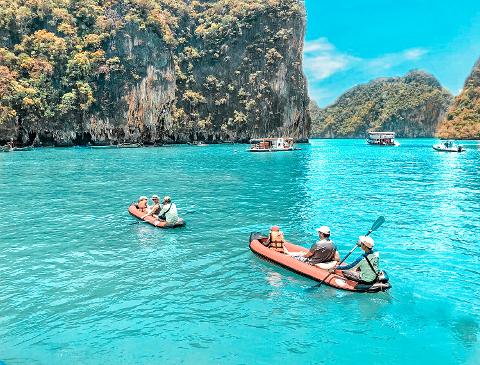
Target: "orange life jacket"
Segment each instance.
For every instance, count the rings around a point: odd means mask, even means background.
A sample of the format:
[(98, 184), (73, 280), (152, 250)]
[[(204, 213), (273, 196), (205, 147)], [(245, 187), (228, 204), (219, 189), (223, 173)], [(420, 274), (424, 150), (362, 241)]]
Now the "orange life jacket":
[(284, 239), (284, 235), (282, 231), (271, 231), (270, 234), (269, 247), (276, 250), (276, 251), (283, 252)]

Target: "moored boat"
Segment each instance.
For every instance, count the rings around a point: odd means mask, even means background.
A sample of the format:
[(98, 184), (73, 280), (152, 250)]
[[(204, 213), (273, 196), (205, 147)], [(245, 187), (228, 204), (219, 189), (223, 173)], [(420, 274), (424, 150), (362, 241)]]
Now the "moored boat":
[(163, 221), (157, 219), (152, 216), (146, 216), (145, 218), (145, 212), (142, 211), (137, 208), (133, 202), (128, 209), (128, 211), (131, 215), (156, 227), (165, 229), (182, 227), (186, 225), (186, 222), (181, 218), (173, 225), (168, 224), (167, 222)]
[(14, 146), (13, 151), (30, 151), (34, 149), (33, 147), (29, 146), (25, 147), (15, 147)]
[(5, 146), (0, 146), (0, 152), (9, 152), (13, 151), (13, 147), (12, 149), (11, 147), (7, 145)]
[(446, 152), (461, 152), (465, 151), (465, 148), (461, 145), (456, 144), (454, 141), (448, 141), (442, 141), (439, 143), (432, 146), (433, 149), (437, 151)]
[(117, 147), (120, 148), (138, 148), (142, 147), (142, 145), (138, 143), (131, 144), (123, 143), (122, 144), (118, 144)]
[(93, 149), (111, 149), (118, 148), (118, 146), (116, 145), (91, 145), (90, 148)]
[[(290, 256), (267, 247), (262, 243), (268, 238), (252, 233), (250, 237), (250, 249), (256, 254), (265, 259), (296, 273), (338, 289), (356, 292), (376, 292), (385, 291), (391, 288), (388, 278), (381, 279), (372, 284), (363, 284), (346, 278), (340, 270), (336, 270), (330, 272), (317, 266), (302, 262)], [(306, 248), (287, 242), (283, 243), (288, 250), (293, 252), (308, 251)]]
[(399, 146), (399, 144), (395, 139), (395, 132), (368, 132), (368, 134), (367, 143), (371, 145), (388, 146)]
[(267, 138), (253, 139), (250, 141), (251, 147), (247, 150), (250, 152), (269, 152), (290, 151), (299, 150), (299, 148), (295, 148), (294, 143), (294, 138)]

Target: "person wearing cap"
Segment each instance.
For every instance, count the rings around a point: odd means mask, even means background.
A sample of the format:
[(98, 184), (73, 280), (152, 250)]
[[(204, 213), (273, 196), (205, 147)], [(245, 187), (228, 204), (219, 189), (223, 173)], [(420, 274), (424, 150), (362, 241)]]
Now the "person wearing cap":
[(143, 212), (145, 212), (147, 210), (148, 206), (147, 207), (148, 198), (145, 196), (140, 196), (136, 205), (137, 209), (138, 209)]
[(374, 251), (374, 240), (368, 236), (360, 236), (357, 245), (360, 246), (364, 253), (358, 257), (355, 261), (347, 265), (336, 266), (336, 270), (342, 270), (345, 277), (352, 280), (365, 283), (371, 283), (376, 281), (379, 275), (379, 257), (378, 253)]
[(282, 231), (281, 232), (280, 227), (275, 225), (271, 227), (268, 239), (268, 247), (276, 251), (284, 253), (287, 253), (288, 251), (284, 245), (285, 240), (284, 239), (284, 235)]
[(150, 215), (151, 215), (158, 218), (159, 212), (161, 211), (162, 207), (161, 203), (160, 205), (160, 200), (158, 196), (158, 195), (153, 194), (151, 198), (154, 204), (152, 206), (148, 207), (148, 213), (143, 217)]
[(171, 202), (171, 198), (169, 196), (165, 196), (163, 199), (163, 205), (158, 215), (160, 220), (163, 220), (167, 222), (167, 224), (173, 225), (178, 222), (179, 219), (177, 209), (175, 204)]
[(318, 233), (320, 240), (313, 245), (308, 252), (291, 252), (288, 254), (299, 260), (313, 265), (335, 261), (340, 261), (340, 257), (335, 244), (330, 238), (330, 229), (326, 225), (316, 229)]

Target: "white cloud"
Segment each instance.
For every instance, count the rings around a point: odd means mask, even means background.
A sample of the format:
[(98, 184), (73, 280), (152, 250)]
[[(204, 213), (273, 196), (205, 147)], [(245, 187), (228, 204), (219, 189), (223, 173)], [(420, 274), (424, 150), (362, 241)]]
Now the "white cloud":
[(379, 69), (384, 70), (390, 69), (396, 66), (398, 66), (404, 63), (414, 61), (421, 59), (424, 55), (428, 53), (428, 50), (421, 48), (413, 48), (394, 53), (385, 54), (381, 56), (371, 59), (365, 59), (364, 61), (363, 68), (367, 71), (378, 71)]
[(357, 59), (350, 55), (343, 53), (337, 51), (333, 44), (332, 44), (325, 38), (321, 38), (316, 40), (306, 42), (304, 49), (304, 69), (308, 78), (312, 81), (319, 81), (327, 78), (336, 73), (347, 69)]
[(380, 70), (387, 70), (405, 63), (418, 60), (428, 53), (428, 50), (419, 47), (407, 49), (399, 52), (385, 54), (374, 58), (360, 58), (340, 51), (324, 37), (314, 40), (305, 42), (304, 51), (304, 69), (309, 80), (315, 82), (323, 80), (339, 72), (354, 68), (367, 73), (376, 73)]

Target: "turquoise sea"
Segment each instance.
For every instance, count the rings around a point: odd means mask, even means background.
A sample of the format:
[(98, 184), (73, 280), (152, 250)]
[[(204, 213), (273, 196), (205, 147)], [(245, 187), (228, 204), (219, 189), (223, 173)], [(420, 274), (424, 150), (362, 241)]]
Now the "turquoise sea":
[[(360, 140), (315, 140), (293, 153), (254, 154), (246, 152), (247, 145), (181, 146), (158, 148), (96, 150), (85, 148), (49, 148), (0, 154), (0, 364), (333, 364), (480, 364), (480, 143), (467, 140), (467, 152), (458, 155), (432, 151), (433, 139), (406, 139), (397, 147), (373, 147)], [(330, 225), (332, 237), (344, 255), (380, 215), (386, 216), (386, 223), (372, 235), (381, 254), (381, 265), (389, 274), (393, 288), (388, 293), (362, 294), (345, 292), (324, 286), (315, 289), (315, 283), (260, 259), (249, 251), (248, 239), (250, 231), (266, 231), (271, 224), (280, 224), (289, 240), (308, 246), (315, 242), (317, 225)], [(128, 204), (143, 194), (172, 195), (187, 223), (187, 228), (165, 231), (136, 221), (127, 213)]]

